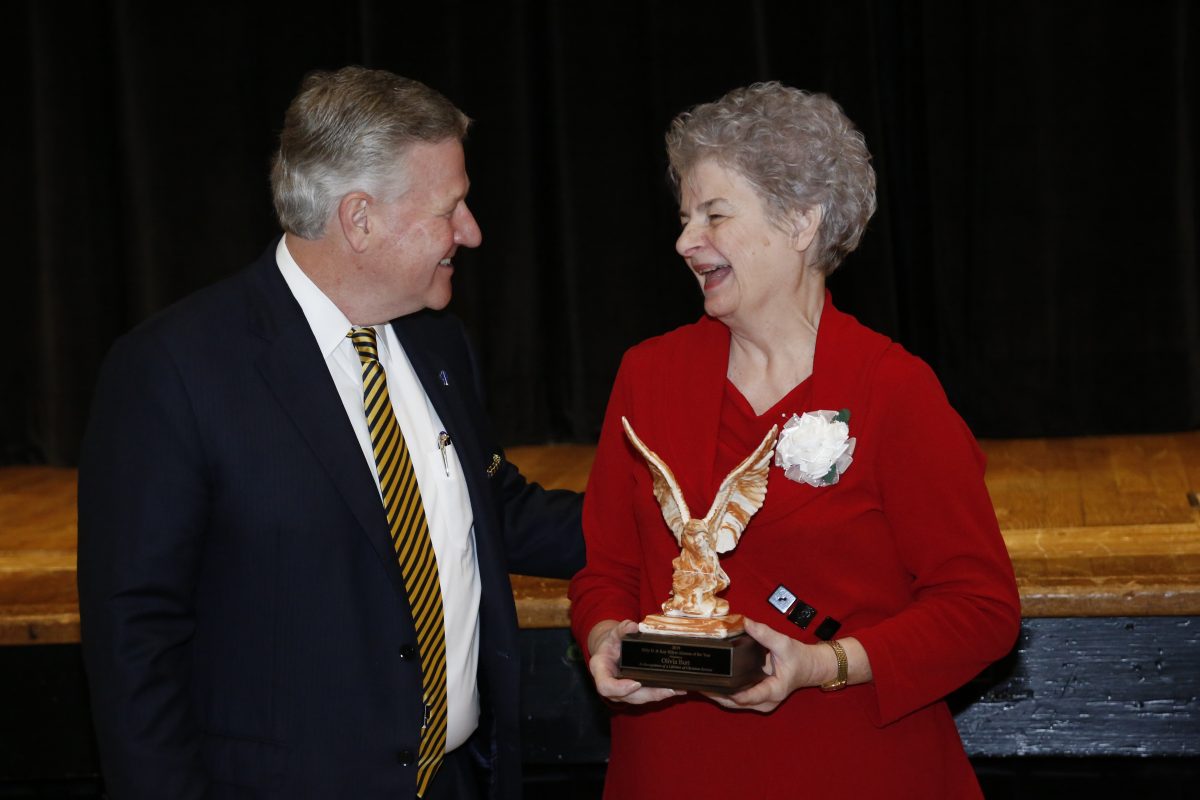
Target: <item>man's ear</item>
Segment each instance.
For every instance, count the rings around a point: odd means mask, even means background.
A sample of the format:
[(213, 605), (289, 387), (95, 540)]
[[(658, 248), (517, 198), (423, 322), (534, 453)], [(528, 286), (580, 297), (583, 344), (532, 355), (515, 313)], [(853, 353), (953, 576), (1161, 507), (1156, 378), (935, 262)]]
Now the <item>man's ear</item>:
[(815, 205), (794, 216), (794, 230), (793, 247), (799, 252), (806, 252), (816, 239), (823, 216), (822, 206)]
[(366, 249), (372, 228), (371, 211), (373, 198), (365, 192), (357, 191), (345, 195), (338, 204), (337, 215), (341, 231), (350, 248), (355, 252), (360, 253)]

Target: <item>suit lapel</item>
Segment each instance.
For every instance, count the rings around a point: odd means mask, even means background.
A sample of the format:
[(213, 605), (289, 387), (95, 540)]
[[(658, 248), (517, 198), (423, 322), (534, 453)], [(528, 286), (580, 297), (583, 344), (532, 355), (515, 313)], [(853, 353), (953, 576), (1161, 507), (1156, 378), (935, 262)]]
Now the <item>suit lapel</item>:
[(403, 578), (391, 543), (386, 515), (375, 484), (343, 405), (309, 326), (274, 262), (273, 251), (269, 264), (259, 264), (254, 271), (258, 316), (252, 323), (253, 333), (266, 341), (256, 365), (278, 401), (307, 442), (382, 560), (396, 588), (403, 594)]
[(471, 426), (473, 424), (463, 403), (462, 393), (464, 381), (473, 382), (475, 376), (463, 373), (470, 365), (452, 362), (443, 356), (444, 348), (435, 347), (429, 312), (419, 312), (393, 321), (392, 326), (427, 396), (432, 403), (445, 429), (449, 434), (463, 470), (476, 521), (482, 516), (478, 503), (482, 493), (486, 473), (483, 469), (487, 455), (480, 451), (480, 443)]
[(484, 449), (476, 423), (464, 400), (463, 392), (475, 382), (470, 363), (464, 359), (448, 357), (450, 349), (439, 345), (439, 340), (449, 334), (457, 336), (457, 332), (437, 325), (437, 318), (428, 312), (420, 312), (393, 321), (392, 325), (427, 395), (430, 399), (445, 429), (450, 435), (462, 469), (471, 506), (482, 593), (485, 598), (498, 598), (506, 593), (511, 597), (505, 566), (507, 560), (493, 522), (494, 514), (487, 504), (490, 493), (486, 468), (492, 455)]

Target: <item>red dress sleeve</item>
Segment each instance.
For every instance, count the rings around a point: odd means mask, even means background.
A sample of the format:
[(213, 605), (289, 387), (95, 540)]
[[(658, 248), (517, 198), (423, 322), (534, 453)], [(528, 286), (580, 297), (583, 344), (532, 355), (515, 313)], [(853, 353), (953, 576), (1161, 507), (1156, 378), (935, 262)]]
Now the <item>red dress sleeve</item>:
[(853, 632), (867, 652), (872, 668), (875, 699), (874, 724), (885, 725), (933, 702), (970, 680), (990, 663), (1008, 653), (1019, 631), (1020, 606), (1011, 564), (983, 478), (985, 458), (964, 422), (949, 404), (934, 374), (924, 363), (900, 351), (882, 359), (875, 380), (877, 424), (872, 426), (880, 442), (871, 465), (885, 516), (901, 563), (911, 577), (913, 602), (894, 616)]
[(569, 591), (572, 629), (576, 639), (586, 652), (588, 634), (597, 623), (606, 619), (639, 619), (640, 552), (639, 535), (631, 499), (634, 493), (634, 453), (626, 443), (620, 418), (630, 413), (632, 387), (634, 383), (632, 360), (628, 353), (622, 362), (611, 394), (584, 499), (583, 524), (587, 554), (587, 564), (573, 579)]

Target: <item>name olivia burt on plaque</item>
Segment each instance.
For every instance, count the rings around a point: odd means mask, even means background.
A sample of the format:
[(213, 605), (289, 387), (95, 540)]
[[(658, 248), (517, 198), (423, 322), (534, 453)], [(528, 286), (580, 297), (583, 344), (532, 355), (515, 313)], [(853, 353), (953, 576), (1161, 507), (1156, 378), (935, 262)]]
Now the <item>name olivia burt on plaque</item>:
[(639, 623), (639, 631), (622, 637), (619, 677), (638, 680), (645, 685), (731, 694), (764, 679), (765, 648), (745, 634), (742, 614), (729, 614), (729, 602), (715, 595), (729, 587), (730, 580), (719, 564), (719, 554), (733, 550), (751, 518), (765, 501), (769, 468), (778, 429), (773, 426), (756, 450), (729, 473), (722, 483), (706, 517), (693, 520), (671, 469), (638, 438), (627, 419), (621, 418), (628, 439), (647, 461), (654, 483), (654, 492), (667, 524), (682, 549), (672, 563), (674, 569), (671, 597), (662, 604), (663, 614), (651, 614)]

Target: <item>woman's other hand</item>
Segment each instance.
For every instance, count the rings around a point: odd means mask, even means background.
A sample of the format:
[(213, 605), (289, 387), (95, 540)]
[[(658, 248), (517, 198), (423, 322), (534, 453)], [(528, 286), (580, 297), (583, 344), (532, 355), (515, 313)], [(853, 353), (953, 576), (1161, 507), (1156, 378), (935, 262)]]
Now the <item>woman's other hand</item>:
[(588, 636), (589, 668), (599, 694), (607, 700), (632, 704), (641, 704), (660, 701), (686, 693), (679, 690), (646, 687), (637, 681), (617, 677), (620, 654), (620, 636), (639, 630), (637, 624), (629, 620), (604, 620), (594, 626)]
[[(837, 675), (837, 660), (832, 648), (825, 644), (804, 644), (762, 623), (746, 618), (744, 622), (746, 633), (768, 649), (768, 654), (763, 668), (768, 677), (753, 686), (729, 696), (705, 693), (710, 699), (726, 708), (754, 710), (765, 713), (772, 711), (794, 691), (803, 688), (819, 686), (835, 679)], [(862, 683), (871, 680), (871, 671), (865, 650), (854, 638), (839, 639), (846, 651), (850, 667), (848, 684)]]

